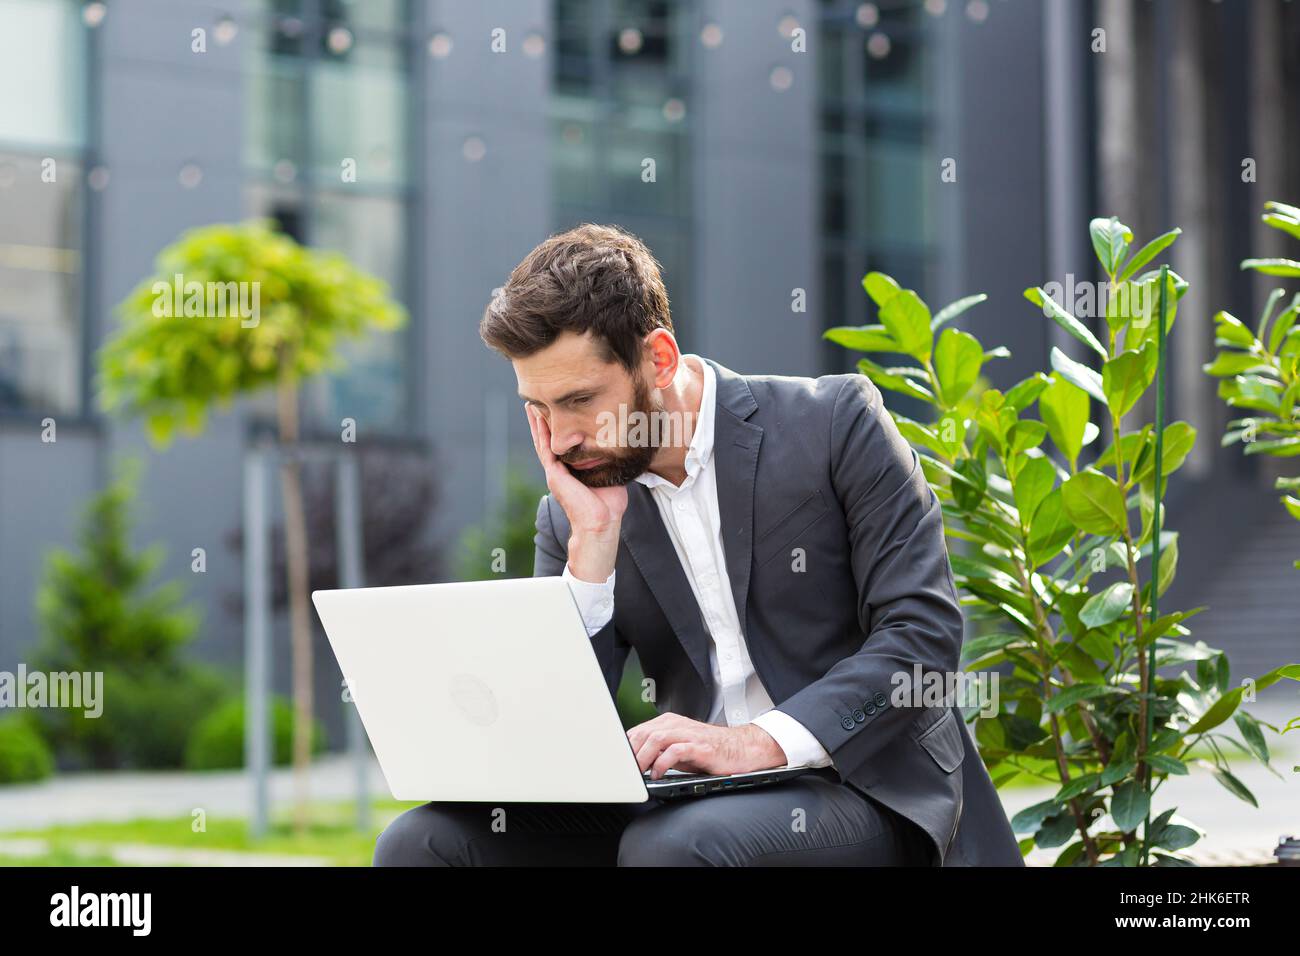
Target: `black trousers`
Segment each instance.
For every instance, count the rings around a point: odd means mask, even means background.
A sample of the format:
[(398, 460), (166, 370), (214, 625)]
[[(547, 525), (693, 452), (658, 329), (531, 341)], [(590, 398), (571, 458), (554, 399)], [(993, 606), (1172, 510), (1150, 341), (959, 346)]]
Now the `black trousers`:
[(833, 770), (818, 770), (780, 784), (684, 800), (633, 804), (542, 804), (430, 803), (403, 812), (376, 840), (375, 866), (499, 866), (503, 865), (632, 866), (871, 866), (932, 865), (933, 847), (925, 833), (912, 822), (840, 781)]

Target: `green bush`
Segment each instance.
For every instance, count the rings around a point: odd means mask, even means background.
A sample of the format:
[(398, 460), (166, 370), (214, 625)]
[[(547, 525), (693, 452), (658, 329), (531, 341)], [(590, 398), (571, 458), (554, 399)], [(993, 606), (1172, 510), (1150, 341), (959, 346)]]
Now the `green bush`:
[(191, 730), (225, 696), (224, 681), (209, 670), (184, 661), (181, 655), (197, 629), (197, 614), (183, 603), (179, 582), (150, 585), (163, 557), (157, 547), (135, 552), (130, 545), (131, 511), (138, 465), (127, 461), (112, 484), (91, 499), (82, 518), (76, 553), (56, 549), (49, 556), (37, 600), (43, 638), (34, 653), (29, 670), (103, 675), (102, 714), (90, 718), (80, 708), (46, 708), (35, 716), (42, 734), (63, 764), (70, 766), (160, 768), (180, 766)]
[[(185, 750), (185, 768), (193, 770), (237, 769), (244, 766), (245, 702), (242, 696), (229, 699), (213, 711), (194, 728)], [(290, 764), (292, 753), (293, 710), (284, 697), (274, 696), (271, 701), (273, 757), (274, 765)], [(322, 725), (317, 721), (313, 721), (312, 740), (312, 753), (317, 754), (324, 750), (325, 737)]]
[[(1192, 449), (1197, 433), (1187, 422), (1163, 423), (1143, 422), (1137, 406), (1163, 366), (1160, 327), (1169, 335), (1187, 282), (1154, 261), (1180, 234), (1173, 229), (1131, 253), (1132, 232), (1114, 216), (1091, 221), (1090, 236), (1104, 279), (1093, 300), (1055, 302), (1048, 285), (1026, 289), (1025, 297), (1084, 346), (1079, 361), (1052, 346), (1050, 375), (1039, 371), (1008, 388), (971, 393), (987, 360), (1010, 356), (1006, 348), (985, 349), (976, 337), (949, 324), (986, 297), (970, 295), (933, 314), (921, 297), (880, 272), (868, 273), (862, 286), (878, 308), (879, 324), (829, 329), (825, 337), (855, 351), (901, 356), (888, 366), (864, 357), (858, 367), (879, 389), (898, 392), (931, 407), (924, 422), (889, 411), (902, 436), (912, 444), (941, 510), (964, 615), (978, 632), (966, 640), (962, 657), (970, 671), (1000, 673), (1000, 714), (979, 721), (975, 734), (981, 755), (998, 787), (1024, 775), (1055, 786), (1057, 792), (1011, 819), (1023, 850), (1062, 848), (1056, 866), (1186, 866), (1192, 861), (1178, 854), (1203, 836), (1168, 809), (1151, 819), (1151, 794), (1171, 779), (1188, 774), (1198, 748), (1208, 746), (1214, 759), (1198, 761), (1233, 795), (1254, 806), (1256, 799), (1229, 766), (1224, 750), (1236, 748), (1271, 768), (1263, 723), (1240, 707), (1248, 683), (1231, 681), (1227, 654), (1193, 639), (1186, 621), (1204, 608), (1168, 611), (1157, 603), (1175, 576), (1179, 536), (1166, 528), (1161, 491)], [(1300, 664), (1291, 662), (1254, 679), (1253, 690), (1300, 676)], [(1083, 450), (1104, 436), (1093, 409), (1109, 424), (1109, 446), (1094, 457)], [(1231, 719), (1242, 741), (1222, 732)]]
[(505, 498), (498, 510), (486, 524), (467, 529), (458, 541), (456, 565), (458, 579), (463, 581), (532, 576), (535, 554), (536, 515), (540, 499), (547, 494), (546, 486), (532, 481), (523, 472), (512, 470), (507, 473)]
[(30, 721), (19, 718), (12, 718), (0, 721), (0, 784), (36, 781), (51, 776), (54, 766), (53, 756), (48, 746)]

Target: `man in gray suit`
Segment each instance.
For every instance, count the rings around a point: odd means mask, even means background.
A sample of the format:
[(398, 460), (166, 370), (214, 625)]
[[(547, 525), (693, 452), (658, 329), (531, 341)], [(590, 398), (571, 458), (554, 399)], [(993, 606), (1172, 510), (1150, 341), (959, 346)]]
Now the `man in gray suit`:
[[(739, 375), (713, 361), (679, 352), (657, 263), (641, 241), (619, 229), (588, 224), (547, 239), (523, 260), (485, 312), (480, 331), (487, 344), (511, 359), (550, 493), (539, 502), (534, 575), (561, 575), (568, 580), (612, 693), (618, 687), (629, 651), (635, 650), (659, 716), (627, 731), (641, 768), (657, 779), (667, 770), (727, 774), (791, 765), (815, 769), (783, 784), (698, 799), (641, 805), (511, 805), (503, 833), (493, 827), (493, 806), (434, 802), (402, 814), (377, 841), (375, 864), (616, 863), (620, 865), (1021, 865), (1021, 855), (991, 782), (957, 708), (897, 692), (918, 674), (947, 676), (958, 672), (963, 623), (944, 539), (941, 510), (914, 454), (893, 423), (874, 384), (860, 374), (808, 378)], [(577, 758), (556, 741), (556, 767)]]

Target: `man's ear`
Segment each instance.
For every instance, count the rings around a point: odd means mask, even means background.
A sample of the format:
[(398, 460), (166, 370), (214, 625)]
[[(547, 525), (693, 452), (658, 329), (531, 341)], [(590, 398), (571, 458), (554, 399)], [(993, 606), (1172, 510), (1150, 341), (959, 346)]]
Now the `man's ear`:
[(661, 389), (668, 387), (675, 377), (681, 360), (681, 354), (672, 333), (665, 329), (659, 328), (649, 333), (645, 340), (647, 355), (653, 365), (652, 388)]

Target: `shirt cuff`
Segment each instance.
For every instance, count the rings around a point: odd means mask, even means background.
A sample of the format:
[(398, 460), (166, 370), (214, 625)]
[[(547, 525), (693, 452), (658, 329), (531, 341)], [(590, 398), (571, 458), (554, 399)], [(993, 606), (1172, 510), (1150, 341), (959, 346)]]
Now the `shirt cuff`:
[(772, 737), (785, 753), (788, 767), (825, 767), (833, 765), (829, 754), (813, 734), (794, 718), (778, 710), (771, 710), (753, 719), (752, 723), (758, 726)]
[(612, 571), (604, 583), (587, 582), (576, 578), (571, 572), (566, 562), (561, 576), (567, 581), (572, 594), (589, 637), (593, 636), (598, 632), (613, 618), (613, 608), (615, 571)]

